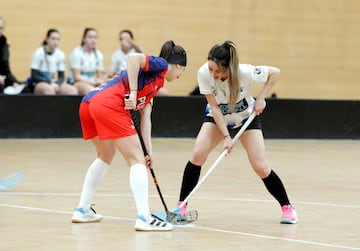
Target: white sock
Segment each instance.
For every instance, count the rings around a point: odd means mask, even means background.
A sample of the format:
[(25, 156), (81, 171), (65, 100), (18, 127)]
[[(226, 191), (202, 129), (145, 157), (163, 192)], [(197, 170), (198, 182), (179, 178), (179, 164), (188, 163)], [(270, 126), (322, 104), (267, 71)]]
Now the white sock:
[(106, 172), (108, 168), (110, 166), (99, 158), (98, 158), (93, 161), (88, 170), (83, 184), (81, 197), (80, 198), (79, 207), (87, 209), (90, 208), (92, 200), (95, 194), (97, 188), (106, 173)]
[(148, 200), (148, 179), (147, 168), (142, 164), (135, 164), (130, 167), (130, 185), (135, 201), (136, 206), (138, 213), (138, 215), (142, 215), (147, 218), (150, 213), (149, 205)]

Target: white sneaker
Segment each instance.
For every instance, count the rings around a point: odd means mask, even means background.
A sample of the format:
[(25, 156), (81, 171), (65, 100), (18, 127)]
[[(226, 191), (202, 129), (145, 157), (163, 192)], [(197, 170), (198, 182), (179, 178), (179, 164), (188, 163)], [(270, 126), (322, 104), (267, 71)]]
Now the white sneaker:
[(72, 220), (73, 223), (81, 223), (98, 222), (102, 220), (102, 215), (96, 213), (94, 209), (91, 207), (88, 209), (78, 207), (74, 209), (74, 212), (71, 220)]
[(26, 86), (26, 84), (20, 84), (15, 87), (14, 86), (10, 86), (6, 87), (3, 91), (4, 94), (11, 95), (16, 95), (21, 93)]
[(135, 226), (134, 227), (136, 231), (169, 231), (173, 229), (173, 228), (172, 224), (169, 223), (164, 221), (161, 219), (153, 215), (149, 215), (148, 218), (145, 218), (145, 217), (141, 215), (137, 217)]

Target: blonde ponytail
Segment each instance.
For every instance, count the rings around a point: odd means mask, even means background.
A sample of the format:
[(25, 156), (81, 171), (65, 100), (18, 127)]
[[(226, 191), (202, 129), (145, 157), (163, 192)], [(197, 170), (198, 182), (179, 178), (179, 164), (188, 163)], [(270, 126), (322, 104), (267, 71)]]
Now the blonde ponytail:
[(240, 85), (239, 63), (235, 44), (232, 42), (228, 41), (224, 42), (228, 45), (230, 54), (230, 59), (228, 68), (229, 72), (229, 80), (228, 78), (230, 92), (230, 96), (229, 101), (230, 108), (232, 111), (235, 107), (237, 99), (239, 93)]

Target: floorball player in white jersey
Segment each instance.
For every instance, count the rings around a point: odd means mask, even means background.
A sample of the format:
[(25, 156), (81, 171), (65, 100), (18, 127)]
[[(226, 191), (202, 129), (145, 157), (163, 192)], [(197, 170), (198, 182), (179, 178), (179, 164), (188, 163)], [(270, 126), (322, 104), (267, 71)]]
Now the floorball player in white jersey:
[[(249, 125), (241, 136), (240, 140), (247, 153), (249, 161), (254, 171), (262, 180), (266, 188), (279, 203), (282, 211), (280, 222), (287, 224), (297, 224), (297, 215), (288, 198), (286, 190), (281, 180), (268, 164), (266, 157), (264, 139), (259, 116), (264, 110), (266, 106), (265, 98), (280, 76), (280, 69), (270, 66), (255, 66), (247, 64), (240, 64), (234, 42), (226, 41), (222, 44), (213, 46), (208, 55), (208, 61), (198, 70), (198, 81), (200, 93), (204, 95), (208, 103), (206, 108), (204, 121), (198, 134), (192, 156), (185, 168), (179, 197), (178, 206), (184, 204), (178, 215), (186, 215), (187, 204), (182, 203), (194, 188), (199, 180), (201, 169), (211, 151), (223, 140), (223, 150), (230, 154), (234, 145), (232, 138), (248, 118), (252, 112), (256, 113), (256, 117)], [(251, 96), (251, 87), (256, 84), (262, 84), (263, 86), (257, 95), (255, 99)]]

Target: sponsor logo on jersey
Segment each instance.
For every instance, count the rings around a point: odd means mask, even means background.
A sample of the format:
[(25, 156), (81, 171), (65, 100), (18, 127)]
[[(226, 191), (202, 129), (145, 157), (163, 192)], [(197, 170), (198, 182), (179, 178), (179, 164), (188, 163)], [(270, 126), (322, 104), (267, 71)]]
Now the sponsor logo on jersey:
[(257, 76), (258, 75), (262, 74), (262, 69), (258, 67), (255, 67), (254, 72)]
[(223, 115), (225, 115), (233, 113), (238, 113), (246, 110), (249, 106), (245, 98), (236, 103), (236, 104), (233, 111), (230, 111), (230, 107), (229, 104), (219, 104), (219, 107)]

